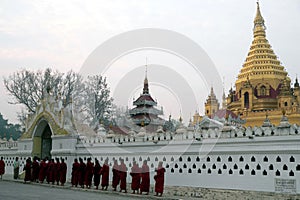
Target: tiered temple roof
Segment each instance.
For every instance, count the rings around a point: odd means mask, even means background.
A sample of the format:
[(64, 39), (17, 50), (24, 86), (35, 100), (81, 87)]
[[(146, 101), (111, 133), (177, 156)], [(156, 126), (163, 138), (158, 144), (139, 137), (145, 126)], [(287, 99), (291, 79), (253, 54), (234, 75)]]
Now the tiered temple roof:
[(163, 111), (162, 109), (160, 110), (156, 108), (157, 104), (157, 103), (151, 96), (149, 92), (149, 86), (147, 76), (147, 72), (144, 81), (143, 93), (141, 94), (139, 98), (134, 101), (133, 104), (135, 106), (133, 109), (129, 110), (129, 113), (134, 123), (139, 126), (146, 126), (148, 125), (161, 126), (164, 124), (164, 120), (159, 117), (159, 115), (163, 115)]

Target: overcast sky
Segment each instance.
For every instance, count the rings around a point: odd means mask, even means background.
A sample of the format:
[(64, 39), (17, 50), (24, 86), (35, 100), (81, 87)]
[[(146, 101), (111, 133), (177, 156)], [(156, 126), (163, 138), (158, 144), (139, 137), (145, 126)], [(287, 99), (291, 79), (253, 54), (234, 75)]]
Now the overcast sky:
[[(213, 61), (221, 76), (225, 78), (226, 92), (235, 79), (247, 55), (252, 39), (253, 20), (256, 12), (256, 0), (250, 0), (150, 0), (124, 0), (66, 1), (46, 1), (34, 0), (30, 1), (0, 0), (0, 64), (1, 68), (0, 101), (0, 112), (12, 122), (16, 122), (16, 113), (20, 108), (7, 103), (10, 98), (4, 88), (2, 78), (22, 68), (26, 68), (35, 70), (50, 67), (57, 69), (63, 72), (70, 70), (79, 71), (84, 61), (93, 50), (103, 42), (115, 35), (128, 31), (141, 28), (158, 28), (171, 30), (183, 34), (198, 43), (207, 53)], [(293, 81), (297, 73), (299, 74), (300, 38), (300, 0), (292, 0), (277, 1), (271, 0), (261, 0), (260, 5), (267, 29), (267, 38), (279, 59), (285, 67)], [(199, 100), (199, 104), (194, 107), (203, 107), (203, 99)]]

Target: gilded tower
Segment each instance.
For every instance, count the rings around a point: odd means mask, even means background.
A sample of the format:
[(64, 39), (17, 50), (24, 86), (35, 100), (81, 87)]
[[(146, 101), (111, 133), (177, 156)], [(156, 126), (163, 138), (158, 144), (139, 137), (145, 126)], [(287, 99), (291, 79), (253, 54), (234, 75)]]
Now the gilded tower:
[(205, 115), (209, 117), (213, 117), (211, 116), (216, 113), (219, 109), (219, 103), (214, 92), (213, 87), (211, 87), (211, 91), (210, 94), (207, 99), (205, 103)]
[[(299, 107), (300, 103), (300, 89), (298, 79), (296, 79), (293, 89), (291, 86), (291, 81), (287, 73), (275, 54), (266, 37), (266, 28), (264, 19), (262, 16), (258, 1), (257, 4), (256, 15), (254, 19), (253, 38), (249, 51), (235, 83), (235, 89), (231, 88), (225, 102), (223, 96), (223, 102), (222, 109), (228, 110), (246, 121), (245, 126), (261, 126), (267, 114), (269, 119), (274, 125), (278, 125), (283, 113), (288, 116), (290, 124), (300, 124), (300, 111)], [(208, 116), (213, 114), (213, 109), (216, 108), (212, 106), (218, 100), (212, 98), (213, 94), (210, 94), (205, 104), (205, 111)], [(194, 116), (194, 124), (199, 118), (199, 116)]]
[(282, 85), (284, 80), (288, 86), (290, 84), (290, 80), (287, 76), (287, 74), (271, 47), (271, 46), (266, 38), (266, 29), (263, 18), (261, 14), (259, 5), (257, 1), (257, 9), (254, 24), (253, 33), (254, 37), (247, 56), (242, 68), (235, 83), (236, 89), (235, 93), (231, 95), (227, 102), (229, 109), (241, 114), (245, 110), (251, 111), (268, 110), (277, 108), (277, 98), (280, 92), (281, 85)]
[(273, 50), (266, 37), (266, 28), (264, 20), (261, 13), (259, 4), (257, 1), (257, 6), (256, 15), (254, 19), (253, 36), (253, 40), (242, 68), (235, 83), (235, 90), (230, 90), (227, 100), (227, 108), (246, 120), (246, 125), (261, 125), (265, 113), (268, 112), (273, 119), (273, 123), (278, 124), (283, 110), (287, 114), (293, 115), (294, 121), (298, 123), (295, 115), (299, 115), (299, 110), (298, 106), (299, 94), (296, 94), (297, 88), (294, 89), (290, 87), (291, 81), (287, 73)]

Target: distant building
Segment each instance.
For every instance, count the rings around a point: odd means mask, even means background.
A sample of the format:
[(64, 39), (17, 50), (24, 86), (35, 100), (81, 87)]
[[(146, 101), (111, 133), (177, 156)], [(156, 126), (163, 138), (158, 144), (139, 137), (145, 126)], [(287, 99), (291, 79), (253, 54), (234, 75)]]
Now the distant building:
[(216, 97), (216, 96), (213, 90), (213, 87), (211, 87), (211, 91), (205, 103), (205, 115), (209, 116), (207, 117), (213, 117), (211, 116), (219, 110), (219, 106), (220, 106), (217, 98)]
[(152, 131), (157, 130), (159, 126), (163, 126), (165, 122), (165, 120), (159, 117), (159, 115), (163, 115), (163, 109), (156, 109), (157, 103), (151, 96), (149, 92), (149, 86), (147, 76), (147, 72), (144, 81), (143, 92), (139, 97), (139, 98), (134, 101), (133, 104), (135, 107), (129, 110), (129, 113), (134, 123), (135, 124), (141, 127), (145, 126), (147, 130), (151, 130)]

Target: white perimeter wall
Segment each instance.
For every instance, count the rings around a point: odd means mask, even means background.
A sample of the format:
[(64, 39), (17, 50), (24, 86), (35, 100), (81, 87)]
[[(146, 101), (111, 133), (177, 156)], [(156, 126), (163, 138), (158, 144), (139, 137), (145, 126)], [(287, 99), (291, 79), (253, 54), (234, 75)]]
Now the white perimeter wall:
[[(296, 192), (300, 193), (300, 135), (294, 135), (292, 136), (277, 136), (246, 138), (240, 138), (206, 139), (199, 141), (191, 139), (183, 140), (142, 141), (120, 142), (106, 139), (106, 141), (87, 141), (83, 143), (72, 137), (53, 138), (53, 144), (52, 153), (53, 157), (64, 157), (68, 165), (68, 179), (71, 175), (72, 161), (76, 158), (82, 157), (85, 161), (88, 157), (97, 158), (102, 164), (107, 157), (111, 166), (113, 162), (113, 159), (124, 158), (129, 171), (134, 158), (141, 166), (144, 159), (148, 160), (148, 164), (151, 170), (151, 183), (154, 184), (154, 170), (159, 161), (163, 161), (166, 169), (165, 182), (167, 185), (204, 187), (211, 188), (236, 189), (262, 191), (275, 191), (275, 179), (290, 179), (296, 181)], [(6, 148), (0, 148), (0, 156), (3, 156), (6, 163), (6, 173), (13, 174), (12, 165), (15, 155), (21, 158), (21, 170), (25, 162), (26, 158), (31, 155), (32, 140), (19, 141), (18, 147)], [(128, 172), (127, 181), (130, 182), (131, 178)]]

